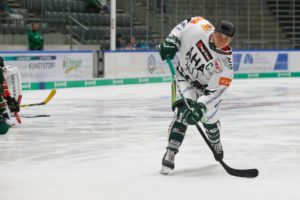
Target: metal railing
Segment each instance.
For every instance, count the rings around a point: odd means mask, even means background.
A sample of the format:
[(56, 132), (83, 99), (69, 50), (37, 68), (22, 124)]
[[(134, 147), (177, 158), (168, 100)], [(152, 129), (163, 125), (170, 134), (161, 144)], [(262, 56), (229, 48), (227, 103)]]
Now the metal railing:
[[(165, 38), (174, 26), (187, 18), (194, 16), (202, 16), (209, 20), (215, 25), (222, 19), (226, 19), (233, 22), (237, 27), (237, 33), (233, 42), (233, 47), (236, 49), (287, 49), (300, 48), (299, 44), (300, 42), (298, 38), (299, 32), (299, 11), (300, 9), (299, 0), (213, 0), (164, 0), (152, 1), (149, 5), (149, 0), (130, 0), (130, 2), (137, 2), (140, 7), (145, 7), (153, 13), (149, 12), (151, 16), (151, 20), (156, 21), (154, 28), (161, 39)], [(289, 6), (288, 20), (290, 21), (290, 28), (293, 31), (287, 32), (284, 28), (282, 21), (283, 14), (280, 10), (284, 9), (284, 4), (288, 4)], [(133, 9), (132, 14), (133, 18), (140, 18), (138, 9)], [(276, 6), (276, 12), (272, 9)], [(148, 26), (152, 25), (146, 22), (147, 27)]]
[[(142, 48), (152, 48), (167, 36), (173, 27), (185, 19), (194, 16), (202, 16), (209, 20), (215, 25), (221, 20), (225, 19), (233, 22), (237, 28), (237, 33), (233, 42), (234, 49), (293, 49), (300, 48), (300, 4), (299, 0), (117, 0), (117, 36), (122, 36), (125, 44), (125, 48), (131, 49), (137, 48), (137, 45), (144, 43)], [(84, 13), (84, 5), (79, 7), (79, 1), (83, 5), (85, 1), (55, 0), (17, 0), (30, 12), (35, 13), (46, 26), (53, 31), (58, 31), (77, 35), (78, 42), (87, 43), (102, 43), (105, 49), (109, 47), (109, 14), (93, 13)], [(24, 25), (27, 26), (30, 19), (24, 19)], [(70, 29), (69, 26), (76, 26), (80, 29)]]

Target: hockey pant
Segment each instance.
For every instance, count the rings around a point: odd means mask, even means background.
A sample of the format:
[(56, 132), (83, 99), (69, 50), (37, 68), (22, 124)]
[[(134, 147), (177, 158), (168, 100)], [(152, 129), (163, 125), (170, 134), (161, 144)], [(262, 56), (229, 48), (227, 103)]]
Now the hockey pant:
[[(172, 150), (178, 152), (179, 148), (183, 142), (188, 125), (186, 121), (183, 117), (183, 114), (186, 108), (183, 100), (178, 93), (175, 83), (173, 81), (172, 90), (172, 108), (174, 112), (174, 116), (169, 129), (168, 145), (167, 148)], [(217, 103), (213, 106), (209, 106), (207, 111), (201, 121), (205, 129), (205, 132), (209, 140), (213, 144), (217, 144), (220, 140), (220, 122), (218, 116), (219, 104)], [(192, 86), (186, 81), (177, 77), (179, 79), (178, 83), (182, 92), (183, 92), (188, 102), (196, 101), (199, 96), (202, 95), (201, 91), (196, 89)]]
[[(180, 106), (175, 107), (174, 116), (173, 120), (170, 125), (169, 130), (168, 144), (167, 148), (172, 150), (176, 152), (177, 153), (184, 139), (188, 125), (186, 121), (183, 117), (183, 114), (185, 110), (186, 109), (182, 102)], [(218, 122), (211, 124), (202, 123), (205, 129), (205, 132), (209, 140), (212, 144), (218, 143), (220, 140), (220, 125), (219, 120)]]

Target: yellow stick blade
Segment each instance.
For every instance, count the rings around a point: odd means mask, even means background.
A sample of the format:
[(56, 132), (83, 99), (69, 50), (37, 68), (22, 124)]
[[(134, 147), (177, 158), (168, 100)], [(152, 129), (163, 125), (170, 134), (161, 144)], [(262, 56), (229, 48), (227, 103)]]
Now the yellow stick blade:
[(46, 104), (53, 98), (53, 97), (56, 93), (56, 90), (54, 89), (53, 88), (47, 98), (43, 101), (45, 105)]

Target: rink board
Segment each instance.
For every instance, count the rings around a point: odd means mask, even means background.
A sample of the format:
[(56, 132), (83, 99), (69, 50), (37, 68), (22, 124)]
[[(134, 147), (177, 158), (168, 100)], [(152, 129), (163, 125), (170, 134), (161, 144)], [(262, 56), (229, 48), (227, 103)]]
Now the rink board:
[[(169, 68), (166, 62), (161, 60), (157, 51), (104, 51), (104, 78), (75, 81), (65, 81), (41, 83), (25, 83), (23, 86), (24, 89), (45, 89), (58, 88), (81, 87), (101, 86), (112, 85), (135, 84), (166, 82), (171, 81)], [(300, 52), (300, 51), (234, 51), (233, 61), (234, 77), (236, 79), (261, 78), (300, 77)]]
[[(0, 55), (4, 57), (7, 65), (18, 66), (23, 80), (22, 87), (25, 90), (60, 88), (101, 86), (112, 85), (135, 84), (166, 82), (171, 80), (168, 66), (166, 62), (161, 60), (157, 51), (103, 51), (104, 65), (104, 78), (93, 78), (93, 72), (96, 68), (93, 62), (93, 51), (60, 51), (30, 52), (1, 52)], [(281, 51), (234, 51), (232, 64), (234, 71), (234, 78), (263, 78), (286, 77), (300, 77), (300, 51), (292, 50)]]
[(0, 56), (4, 57), (5, 65), (17, 67), (19, 69), (23, 82), (44, 82), (59, 81), (80, 80), (89, 79), (93, 78), (93, 51), (49, 51), (39, 52), (22, 51), (18, 52), (0, 52)]
[[(256, 74), (255, 77), (264, 77), (264, 75), (257, 75), (266, 73), (273, 77), (280, 76), (285, 73), (288, 77), (290, 72), (300, 72), (300, 51), (234, 51), (233, 56), (233, 60), (226, 60), (226, 62), (232, 66), (235, 74), (244, 74), (238, 77), (244, 77), (248, 74)], [(121, 78), (144, 77), (170, 76), (169, 68), (166, 61), (162, 61), (157, 51), (149, 51), (145, 52), (137, 51), (130, 52), (126, 51), (109, 51), (104, 53), (105, 78)], [(176, 64), (177, 56), (173, 60), (175, 66)], [(221, 58), (219, 58), (220, 62)]]
[[(32, 90), (43, 89), (62, 88), (85, 87), (101, 86), (116, 85), (140, 84), (153, 83), (169, 82), (171, 81), (171, 77), (154, 77), (150, 78), (146, 77), (147, 78), (135, 78), (113, 79), (94, 79), (90, 80), (70, 81), (47, 82), (27, 83), (22, 83), (22, 86), (23, 90)], [(283, 72), (280, 72), (276, 73), (264, 73), (242, 74), (235, 74), (234, 77), (236, 79), (259, 78), (270, 78), (293, 77), (300, 77), (300, 72), (288, 72), (290, 73)]]

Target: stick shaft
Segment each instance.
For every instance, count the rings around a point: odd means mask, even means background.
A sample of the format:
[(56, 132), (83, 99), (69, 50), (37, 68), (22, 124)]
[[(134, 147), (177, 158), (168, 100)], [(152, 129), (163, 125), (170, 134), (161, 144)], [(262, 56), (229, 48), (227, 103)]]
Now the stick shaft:
[(56, 91), (57, 90), (53, 89), (51, 91), (44, 101), (39, 103), (25, 104), (24, 104), (19, 107), (29, 107), (33, 106), (44, 105), (48, 103), (53, 97), (56, 93)]

